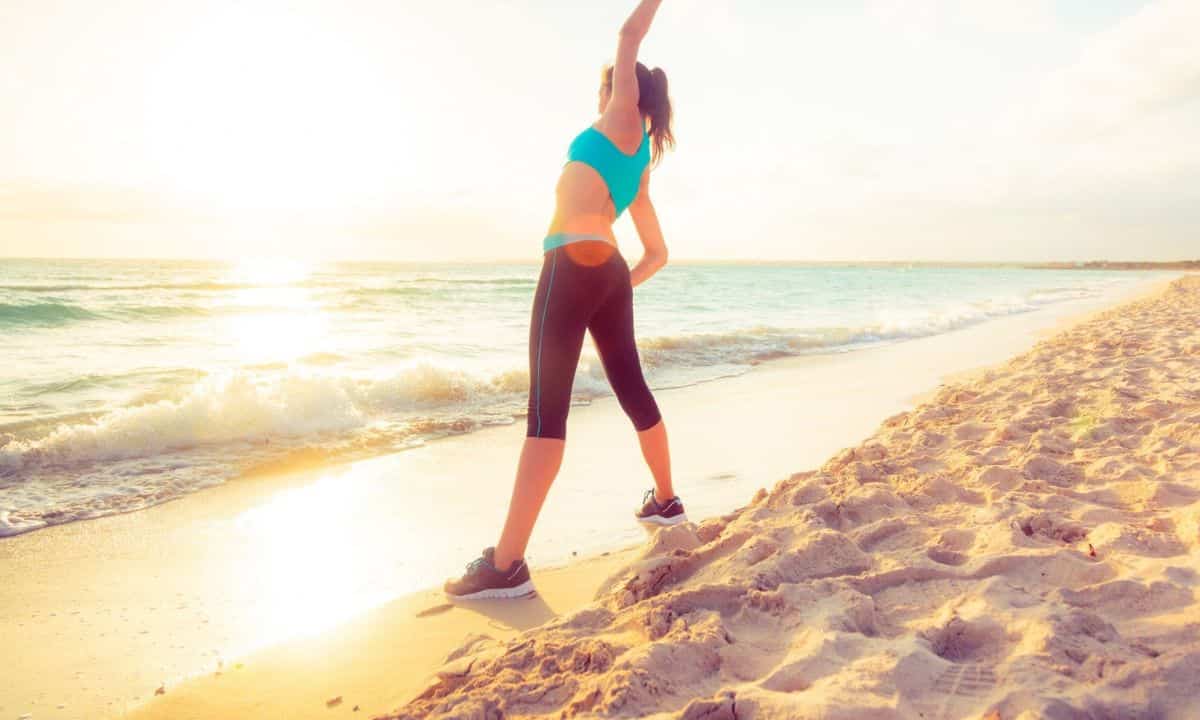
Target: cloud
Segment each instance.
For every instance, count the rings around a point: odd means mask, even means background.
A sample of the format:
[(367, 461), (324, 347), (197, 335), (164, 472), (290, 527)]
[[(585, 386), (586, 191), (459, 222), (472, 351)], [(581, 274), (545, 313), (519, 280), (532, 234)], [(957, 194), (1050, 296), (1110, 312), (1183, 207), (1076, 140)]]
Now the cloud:
[(0, 219), (38, 221), (81, 220), (105, 222), (135, 222), (164, 216), (172, 210), (158, 195), (136, 189), (57, 185), (11, 182), (0, 186)]
[[(1194, 41), (1200, 34), (1200, 4), (1191, 0), (1160, 0), (1125, 18), (1108, 29), (1084, 38), (1073, 58), (1056, 68), (1031, 76), (1025, 87), (991, 99), (992, 111), (976, 122), (953, 127), (931, 141), (901, 143), (861, 157), (870, 159), (875, 189), (897, 204), (917, 203), (928, 208), (989, 207), (1009, 209), (1054, 207), (1105, 216), (1123, 208), (1176, 207), (1196, 200), (1200, 183), (1200, 57)], [(962, 112), (950, 98), (946, 112)]]
[(1177, 109), (1200, 100), (1200, 54), (1196, 41), (1200, 36), (1200, 4), (1192, 0), (1162, 0), (1150, 5), (1112, 28), (1097, 35), (1085, 48), (1076, 62), (1050, 79), (1041, 97), (1043, 112), (1052, 129), (1072, 134), (1083, 132), (1108, 133), (1123, 130), (1153, 115)]
[(867, 17), (891, 28), (911, 41), (926, 41), (940, 34), (967, 31), (982, 31), (999, 34), (1031, 33), (1052, 30), (1058, 23), (1051, 0), (1006, 0), (1000, 3), (993, 0), (874, 0), (866, 6)]
[(1088, 39), (1072, 63), (1046, 76), (1041, 84), (1012, 110), (1001, 114), (982, 135), (991, 145), (983, 174), (1036, 199), (1072, 197), (1106, 204), (1095, 209), (1110, 211), (1108, 203), (1147, 194), (1160, 196), (1162, 205), (1178, 204), (1179, 199), (1194, 199), (1200, 179), (1200, 58), (1195, 42), (1200, 35), (1200, 4), (1190, 0), (1161, 0)]
[[(1200, 187), (1200, 1), (1157, 0), (1094, 8), (1055, 6), (1048, 0), (868, 0), (865, 4), (710, 1), (693, 7), (666, 3), (646, 46), (645, 60), (668, 69), (675, 103), (679, 148), (655, 174), (654, 193), (666, 231), (684, 244), (679, 256), (792, 252), (793, 233), (824, 234), (829, 257), (902, 255), (908, 249), (942, 257), (986, 257), (1017, 245), (995, 239), (1073, 232), (1081, 256), (1102, 246), (1093, 237), (1147, 237), (1140, 228), (1194, 227)], [(518, 2), (481, 4), (466, 27), (457, 22), (464, 5), (352, 4), (337, 12), (313, 9), (312, 27), (354, 41), (341, 62), (352, 84), (335, 86), (336, 77), (260, 98), (258, 76), (227, 52), (223, 67), (250, 107), (304, 109), (310, 97), (329, 112), (305, 115), (277, 132), (270, 112), (242, 121), (222, 93), (203, 94), (194, 82), (152, 84), (138, 106), (135, 82), (124, 82), (132, 96), (112, 107), (143, 115), (45, 133), (41, 143), (0, 144), (12, 177), (52, 178), (64, 185), (0, 186), (0, 219), (88, 219), (115, 232), (125, 223), (184, 211), (214, 215), (276, 211), (317, 228), (341, 224), (366, 239), (361, 247), (321, 239), (335, 251), (405, 255), (428, 248), (456, 256), (524, 253), (553, 213), (552, 189), (568, 140), (591, 117), (597, 67), (610, 53), (625, 10), (608, 4)], [(162, 73), (181, 66), (186, 80), (212, 75), (207, 46), (226, 35), (222, 20), (200, 28), (186, 22), (196, 46), (175, 65), (155, 65), (150, 50), (129, 57)], [(56, 105), (21, 102), (28, 124), (67, 124)], [(272, 48), (302, 57), (313, 47), (295, 33), (273, 33)], [(308, 143), (326, 153), (315, 166), (290, 148)], [(147, 188), (143, 193), (83, 185), (92, 180)], [(341, 107), (370, 110), (350, 114), (353, 133), (338, 129)], [(626, 214), (617, 233), (637, 244)], [(92, 87), (78, 78), (50, 89)], [(304, 159), (303, 172), (273, 173)], [(939, 253), (948, 236), (964, 243)], [(258, 23), (275, 28), (262, 7)], [(353, 139), (359, 151), (340, 152)]]

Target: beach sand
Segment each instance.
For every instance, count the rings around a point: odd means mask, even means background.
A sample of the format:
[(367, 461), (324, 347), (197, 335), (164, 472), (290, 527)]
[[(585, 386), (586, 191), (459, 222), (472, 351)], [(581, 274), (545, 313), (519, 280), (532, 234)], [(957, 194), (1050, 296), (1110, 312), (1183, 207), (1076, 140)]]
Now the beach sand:
[(560, 716), (719, 718), (1192, 718), (1200, 716), (1200, 331), (1200, 278), (1192, 275), (1156, 296), (1106, 312), (1055, 336), (1000, 368), (944, 388), (917, 409), (888, 418), (871, 437), (812, 471), (795, 473), (732, 514), (660, 531), (631, 564), (605, 582), (594, 604), (509, 640), (474, 639), (461, 647), (419, 698), (389, 718)]
[(323, 634), (287, 641), (180, 686), (129, 715), (135, 718), (190, 719), (243, 718), (370, 717), (381, 708), (398, 706), (422, 690), (431, 672), (443, 663), (447, 652), (473, 637), (504, 641), (591, 601), (600, 579), (629, 563), (633, 552), (624, 550), (538, 573), (538, 596), (521, 602), (487, 601), (473, 603), (467, 611), (453, 609), (440, 592), (424, 591), (368, 612)]
[[(666, 635), (648, 642), (638, 624), (651, 607), (695, 585), (669, 575), (662, 591), (629, 608), (617, 607), (605, 581), (631, 562), (633, 568), (664, 562), (664, 548), (675, 548), (696, 563), (695, 578), (745, 589), (730, 537), (758, 534), (782, 556), (794, 553), (816, 529), (808, 518), (824, 499), (769, 520), (761, 504), (723, 521), (702, 519), (723, 514), (797, 469), (817, 467), (835, 452), (870, 433), (880, 419), (928, 400), (913, 416), (947, 403), (946, 390), (929, 395), (943, 377), (980, 378), (981, 369), (1030, 348), (1036, 338), (1084, 321), (1075, 311), (1112, 305), (1109, 298), (992, 321), (939, 336), (841, 354), (770, 362), (739, 378), (658, 393), (671, 425), (677, 480), (688, 489), (689, 512), (701, 522), (699, 535), (672, 532), (649, 540), (638, 530), (615, 530), (630, 508), (605, 505), (590, 494), (604, 478), (618, 477), (636, 495), (643, 469), (620, 409), (608, 399), (572, 411), (571, 433), (588, 441), (572, 445), (530, 551), (542, 599), (501, 607), (446, 608), (435, 592), (403, 593), (397, 587), (423, 587), (447, 568), (458, 568), (492, 531), (507, 498), (521, 427), (494, 428), (344, 468), (300, 468), (239, 480), (147, 511), (55, 527), (0, 542), (0, 644), (17, 656), (0, 687), (0, 717), (32, 712), (34, 718), (115, 717), (177, 718), (377, 716), (401, 705), (433, 683), (438, 694), (437, 667), (469, 640), (468, 656), (482, 658), (537, 623), (551, 622), (526, 638), (594, 638), (612, 646), (612, 666), (574, 675), (579, 691), (593, 681), (617, 688), (640, 654), (670, 651)], [(844, 592), (819, 587), (823, 610), (797, 606), (757, 629), (738, 629), (747, 660), (718, 664), (709, 680), (686, 683), (668, 673), (644, 708), (636, 702), (613, 714), (679, 713), (693, 699), (728, 689), (766, 688), (753, 670), (806, 651), (793, 646), (812, 619), (834, 612)], [(502, 482), (478, 482), (455, 500), (463, 528), (482, 527), (479, 537), (457, 528), (452, 548), (435, 536), (431, 551), (413, 554), (413, 543), (448, 523), (414, 498), (438, 496), (481, 468), (501, 468)], [(511, 673), (497, 674), (498, 688), (471, 690), (483, 665), (473, 667), (466, 690), (447, 697), (464, 716), (485, 696), (507, 704), (509, 715), (540, 711), (555, 716), (575, 701), (559, 688), (543, 710), (514, 702)], [(960, 438), (953, 435), (946, 448), (921, 448), (928, 460), (878, 468), (883, 480), (860, 488), (881, 491), (897, 475), (918, 470), (958, 485)], [(859, 550), (871, 562), (868, 573), (931, 562), (918, 548), (891, 555), (884, 532)], [(908, 619), (878, 609), (876, 636), (833, 636), (834, 644), (877, 642)], [(983, 511), (971, 498), (931, 504), (930, 534), (953, 514)], [(818, 475), (831, 503), (852, 496), (841, 474), (828, 467)], [(991, 545), (947, 540), (948, 552), (992, 554)], [(899, 521), (926, 509), (919, 499), (886, 510)], [(757, 654), (753, 647), (779, 641), (789, 648), (782, 658)], [(569, 529), (588, 542), (558, 548), (553, 540)], [(859, 525), (824, 528), (860, 543)], [(966, 701), (955, 701), (929, 717), (955, 717)], [(599, 597), (594, 613), (584, 624), (573, 612)], [(440, 701), (409, 707), (411, 716), (438, 711)], [(882, 609), (888, 592), (875, 594), (857, 590)], [(894, 541), (932, 542), (898, 530)], [(363, 585), (363, 578), (390, 578), (388, 586)], [(818, 666), (831, 660), (824, 650), (811, 650)], [(601, 548), (636, 547), (596, 558)], [(721, 522), (734, 529), (706, 538)], [(974, 565), (935, 565), (960, 573)], [(1010, 396), (1009, 416), (1025, 407)], [(906, 503), (914, 490), (892, 488)], [(440, 672), (451, 678), (467, 660)], [(592, 558), (557, 567), (576, 555)], [(883, 661), (868, 652), (867, 668)], [(1042, 391), (1031, 374), (1029, 393)]]

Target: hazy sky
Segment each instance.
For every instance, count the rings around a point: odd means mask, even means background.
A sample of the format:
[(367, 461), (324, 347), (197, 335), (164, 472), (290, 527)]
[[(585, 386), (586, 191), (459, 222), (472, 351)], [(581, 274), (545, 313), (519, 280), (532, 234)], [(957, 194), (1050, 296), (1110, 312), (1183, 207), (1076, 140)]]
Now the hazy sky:
[[(594, 119), (598, 78), (632, 0), (243, 2), (0, 0), (0, 255), (210, 257), (283, 254), (308, 258), (453, 259), (536, 258), (553, 209), (553, 187), (571, 137)], [(677, 117), (678, 148), (654, 175), (653, 194), (673, 257), (826, 260), (1173, 259), (1200, 256), (1200, 7), (1198, 1), (872, 0), (854, 2), (779, 0), (665, 0), (641, 58), (668, 71)], [(617, 227), (626, 255), (637, 253), (636, 234), (626, 216)]]

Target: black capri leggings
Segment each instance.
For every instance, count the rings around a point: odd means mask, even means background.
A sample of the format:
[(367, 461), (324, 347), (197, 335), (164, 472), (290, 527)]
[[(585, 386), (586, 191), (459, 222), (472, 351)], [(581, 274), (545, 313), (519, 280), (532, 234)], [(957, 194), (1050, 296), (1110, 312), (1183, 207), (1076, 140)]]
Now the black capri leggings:
[(529, 343), (530, 385), (526, 436), (564, 439), (572, 389), (585, 331), (590, 331), (609, 382), (622, 408), (638, 431), (654, 427), (662, 417), (643, 375), (634, 336), (632, 293), (629, 268), (615, 247), (603, 241), (579, 241), (546, 252), (533, 303)]

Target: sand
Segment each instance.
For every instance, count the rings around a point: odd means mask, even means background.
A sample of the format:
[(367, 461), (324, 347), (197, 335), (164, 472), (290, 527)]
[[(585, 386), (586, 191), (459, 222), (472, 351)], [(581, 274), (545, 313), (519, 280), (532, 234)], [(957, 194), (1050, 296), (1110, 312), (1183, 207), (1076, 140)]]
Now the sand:
[[(0, 685), (0, 718), (31, 712), (36, 719), (129, 717), (194, 718), (376, 716), (396, 708), (421, 691), (442, 661), (477, 632), (502, 642), (532, 623), (571, 613), (589, 603), (624, 556), (615, 555), (580, 563), (571, 559), (648, 540), (627, 515), (648, 480), (625, 417), (609, 398), (571, 411), (572, 444), (530, 551), (544, 610), (506, 620), (463, 608), (421, 615), (440, 601), (427, 591), (409, 595), (461, 566), (494, 533), (511, 485), (511, 470), (523, 433), (520, 425), (493, 428), (348, 466), (291, 468), (233, 482), (141, 512), (58, 526), (0, 541), (0, 644), (8, 661)], [(1146, 289), (1145, 284), (1117, 295), (1050, 306), (936, 336), (845, 353), (771, 361), (740, 377), (658, 393), (671, 427), (677, 482), (697, 520), (730, 512), (761, 488), (799, 469), (817, 467), (839, 450), (871, 433), (880, 419), (914, 407), (913, 393), (933, 388), (948, 374), (1000, 362), (1032, 347), (1038, 334), (1080, 321), (1079, 312), (1110, 306)], [(464, 492), (445, 492), (463, 481), (472, 483)], [(412, 552), (418, 542), (439, 552)], [(450, 509), (461, 524), (444, 522)], [(344, 702), (325, 707), (338, 694)]]
[(331, 631), (305, 638), (296, 638), (251, 655), (177, 687), (164, 688), (164, 694), (129, 714), (142, 720), (212, 720), (218, 718), (244, 718), (371, 717), (416, 695), (448, 651), (474, 638), (509, 639), (560, 614), (589, 603), (603, 577), (629, 562), (632, 553), (626, 550), (538, 573), (538, 597), (520, 602), (484, 601), (455, 609), (439, 592), (427, 591), (411, 595), (361, 615)]
[(733, 513), (659, 531), (631, 563), (603, 583), (594, 603), (512, 638), (474, 638), (453, 651), (420, 696), (387, 718), (628, 717), (735, 719), (800, 718), (1194, 718), (1200, 716), (1200, 340), (1200, 276), (1178, 279), (1163, 293), (1110, 310), (1040, 343), (1002, 367), (945, 387), (923, 405), (886, 419), (872, 436), (811, 471), (795, 473)]

